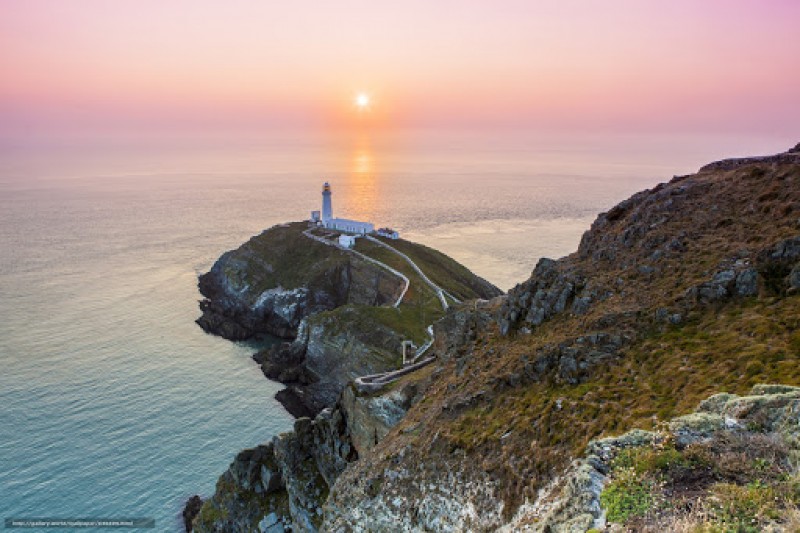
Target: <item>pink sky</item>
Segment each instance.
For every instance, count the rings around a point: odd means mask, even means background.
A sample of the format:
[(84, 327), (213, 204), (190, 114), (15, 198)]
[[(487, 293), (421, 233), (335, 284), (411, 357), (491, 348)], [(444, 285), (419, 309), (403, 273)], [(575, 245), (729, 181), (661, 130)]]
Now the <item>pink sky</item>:
[(510, 128), (543, 131), (695, 132), (754, 133), (797, 136), (800, 119), (800, 2), (793, 0), (598, 0), (494, 1), (438, 0), (371, 1), (119, 0), (5, 0), (0, 3), (0, 137), (13, 140), (16, 136), (109, 135), (150, 132), (261, 131), (321, 125), (348, 126), (358, 121), (350, 104), (357, 90), (369, 92), (374, 100), (370, 121), (385, 127)]

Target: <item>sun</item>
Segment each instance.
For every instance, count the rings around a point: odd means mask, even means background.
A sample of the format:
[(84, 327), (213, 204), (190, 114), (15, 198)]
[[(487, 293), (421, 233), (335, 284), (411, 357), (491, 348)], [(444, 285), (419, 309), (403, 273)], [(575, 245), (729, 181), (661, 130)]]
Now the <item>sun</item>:
[(361, 92), (356, 95), (355, 102), (356, 107), (363, 110), (368, 108), (370, 104), (370, 98), (368, 94)]

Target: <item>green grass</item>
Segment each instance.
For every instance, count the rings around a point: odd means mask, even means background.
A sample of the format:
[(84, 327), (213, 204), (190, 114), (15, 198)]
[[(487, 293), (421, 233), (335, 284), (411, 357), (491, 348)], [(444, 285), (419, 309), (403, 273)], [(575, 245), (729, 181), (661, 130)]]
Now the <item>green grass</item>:
[(607, 512), (608, 521), (624, 523), (633, 517), (643, 517), (650, 511), (654, 504), (653, 488), (651, 481), (638, 475), (631, 468), (617, 472), (616, 478), (607, 484), (600, 496), (601, 505)]
[(744, 486), (728, 483), (718, 483), (711, 488), (708, 508), (710, 516), (709, 521), (720, 527), (723, 531), (755, 533), (763, 530), (763, 523), (781, 518), (782, 511), (775, 487), (755, 482)]
[(395, 330), (404, 333), (418, 344), (425, 342), (427, 338), (426, 328), (445, 314), (437, 295), (405, 260), (390, 250), (368, 241), (361, 239), (357, 248), (361, 253), (384, 263), (406, 275), (409, 279), (410, 285), (399, 307), (395, 308), (388, 307), (372, 308), (362, 311), (370, 317)]
[[(378, 239), (408, 256), (426, 275), (432, 282), (462, 300), (466, 300), (478, 298), (489, 298), (500, 294), (491, 289), (488, 283), (483, 283), (467, 268), (443, 253), (423, 245), (402, 239), (393, 240), (384, 238)], [(361, 241), (359, 246), (364, 242), (379, 249), (380, 247), (368, 241)], [(398, 256), (387, 250), (392, 255)]]
[[(250, 239), (233, 254), (244, 261), (244, 282), (250, 285), (252, 293), (259, 294), (265, 289), (281, 286), (287, 289), (303, 286), (313, 280), (324, 283), (330, 280), (324, 279), (326, 273), (335, 268), (345, 266), (349, 260), (348, 253), (309, 239), (301, 233), (307, 229), (307, 224), (298, 222), (274, 227)], [(235, 279), (230, 268), (226, 273)]]
[[(324, 323), (327, 331), (330, 335), (352, 335), (363, 340), (368, 344), (375, 345), (377, 339), (376, 332), (385, 327), (397, 333), (402, 337), (412, 340), (419, 345), (426, 341), (428, 337), (426, 329), (432, 320), (431, 315), (417, 308), (410, 306), (396, 308), (388, 306), (379, 307), (348, 304), (329, 311), (318, 313), (308, 318), (309, 324)], [(394, 345), (387, 351), (396, 352)]]

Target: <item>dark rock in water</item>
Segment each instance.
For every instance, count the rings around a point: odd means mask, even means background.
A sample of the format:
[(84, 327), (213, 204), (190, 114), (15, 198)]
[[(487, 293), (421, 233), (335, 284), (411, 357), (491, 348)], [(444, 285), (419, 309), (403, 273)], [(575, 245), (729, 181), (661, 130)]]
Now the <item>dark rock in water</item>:
[(205, 332), (216, 334), (229, 340), (237, 341), (249, 339), (254, 335), (254, 331), (241, 325), (240, 319), (237, 317), (237, 313), (230, 309), (223, 306), (212, 300), (204, 300), (200, 302), (200, 307), (203, 314), (195, 321)]
[(187, 533), (191, 533), (193, 526), (193, 521), (200, 511), (203, 504), (202, 500), (198, 495), (194, 495), (187, 501), (182, 514), (186, 531)]
[(276, 393), (275, 397), (291, 415), (296, 418), (305, 417), (311, 417), (315, 415), (314, 411), (308, 407), (298, 389), (294, 387), (288, 387)]

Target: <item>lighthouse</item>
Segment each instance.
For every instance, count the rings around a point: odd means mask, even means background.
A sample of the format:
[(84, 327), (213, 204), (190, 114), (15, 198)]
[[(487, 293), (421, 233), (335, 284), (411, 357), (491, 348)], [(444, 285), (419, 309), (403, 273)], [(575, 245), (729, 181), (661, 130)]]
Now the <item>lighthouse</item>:
[(322, 194), (322, 211), (321, 215), (322, 223), (325, 225), (333, 219), (332, 210), (331, 188), (329, 183), (325, 182), (323, 187)]
[(374, 226), (372, 223), (340, 218), (333, 218), (332, 205), (332, 193), (330, 184), (325, 181), (322, 191), (322, 211), (312, 211), (310, 221), (316, 225), (320, 225), (325, 228), (345, 233), (359, 235), (366, 235), (374, 232)]

